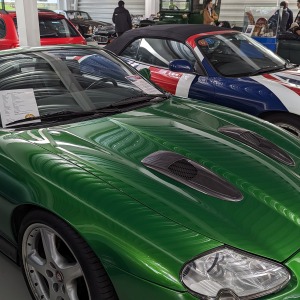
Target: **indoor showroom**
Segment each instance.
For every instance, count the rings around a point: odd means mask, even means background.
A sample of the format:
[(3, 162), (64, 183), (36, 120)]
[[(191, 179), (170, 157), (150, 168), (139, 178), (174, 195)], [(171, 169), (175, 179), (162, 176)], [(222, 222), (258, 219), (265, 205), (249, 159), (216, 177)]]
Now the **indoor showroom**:
[(265, 300), (300, 300), (300, 0), (64, 0), (0, 0), (0, 300)]

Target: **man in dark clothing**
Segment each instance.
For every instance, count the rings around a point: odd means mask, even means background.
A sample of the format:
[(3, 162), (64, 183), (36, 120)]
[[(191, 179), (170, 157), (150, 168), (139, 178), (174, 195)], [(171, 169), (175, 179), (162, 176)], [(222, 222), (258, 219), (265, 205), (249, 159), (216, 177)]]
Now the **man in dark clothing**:
[(300, 0), (297, 0), (297, 7), (299, 10), (294, 21), (295, 22), (300, 23)]
[(115, 8), (113, 15), (112, 20), (115, 25), (115, 29), (118, 36), (122, 35), (125, 31), (132, 29), (132, 24), (131, 17), (128, 10), (123, 6), (125, 5), (124, 1), (120, 1), (118, 2), (118, 6), (119, 7)]
[(293, 22), (293, 14), (292, 10), (288, 8), (288, 4), (289, 4), (287, 0), (284, 2), (286, 2), (287, 12), (289, 13), (289, 17), (288, 21), (286, 25), (286, 29), (288, 30)]
[[(280, 4), (281, 14), (279, 9), (269, 18), (268, 23), (269, 28), (273, 29), (274, 32), (277, 32), (277, 29), (279, 29), (279, 32), (283, 33), (287, 31), (290, 27), (293, 21), (293, 15), (292, 11), (288, 8), (288, 1), (281, 1)], [(279, 27), (278, 24), (278, 20), (279, 22)]]

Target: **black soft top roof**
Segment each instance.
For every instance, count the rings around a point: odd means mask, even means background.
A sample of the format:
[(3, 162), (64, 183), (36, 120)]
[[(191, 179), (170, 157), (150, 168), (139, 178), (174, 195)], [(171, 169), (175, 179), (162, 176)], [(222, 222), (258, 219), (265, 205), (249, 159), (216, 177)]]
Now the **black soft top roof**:
[(215, 32), (220, 31), (231, 30), (231, 29), (209, 25), (197, 24), (169, 24), (167, 25), (156, 25), (150, 26), (129, 30), (124, 33), (114, 41), (107, 45), (105, 48), (117, 54), (119, 54), (123, 49), (123, 48), (134, 40), (142, 37), (165, 38), (176, 40), (180, 42), (184, 43), (187, 38), (193, 35), (200, 33)]

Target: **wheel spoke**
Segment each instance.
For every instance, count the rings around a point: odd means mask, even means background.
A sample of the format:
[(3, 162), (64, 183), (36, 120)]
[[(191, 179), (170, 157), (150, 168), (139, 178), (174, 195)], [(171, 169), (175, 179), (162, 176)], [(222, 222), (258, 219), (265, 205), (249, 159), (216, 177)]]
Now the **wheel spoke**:
[(40, 229), (43, 245), (44, 250), (46, 257), (47, 262), (53, 262), (57, 265), (57, 270), (61, 272), (63, 276), (63, 283), (65, 286), (65, 293), (62, 292), (60, 287), (55, 290), (53, 287), (50, 287), (50, 300), (56, 300), (59, 295), (62, 299), (71, 300), (78, 300), (77, 289), (77, 283), (76, 279), (83, 276), (83, 272), (80, 265), (77, 261), (71, 264), (62, 254), (58, 252), (56, 240), (58, 236), (53, 232), (44, 228)]
[(74, 264), (76, 265), (72, 265), (66, 266), (67, 267), (62, 270), (63, 273), (65, 286), (66, 290), (66, 294), (68, 295), (68, 299), (73, 300), (78, 300), (77, 289), (77, 280), (78, 278), (83, 276), (83, 273), (79, 263)]
[(70, 265), (62, 269), (62, 272), (64, 277), (64, 281), (67, 283), (71, 282), (76, 279), (83, 276), (83, 273), (81, 268), (78, 262), (74, 265)]
[(57, 250), (56, 243), (56, 235), (52, 232), (44, 228), (42, 229), (40, 229), (41, 236), (42, 238), (43, 246), (45, 253), (47, 262), (53, 261), (57, 265), (59, 266), (63, 264), (64, 263), (64, 259)]
[(69, 300), (79, 300), (77, 292), (77, 285), (76, 281), (73, 281), (67, 284), (66, 285), (66, 292)]
[(28, 265), (35, 269), (38, 272), (42, 274), (44, 274), (45, 270), (46, 260), (41, 257), (40, 256), (36, 250), (32, 250), (27, 256), (26, 260), (27, 260)]

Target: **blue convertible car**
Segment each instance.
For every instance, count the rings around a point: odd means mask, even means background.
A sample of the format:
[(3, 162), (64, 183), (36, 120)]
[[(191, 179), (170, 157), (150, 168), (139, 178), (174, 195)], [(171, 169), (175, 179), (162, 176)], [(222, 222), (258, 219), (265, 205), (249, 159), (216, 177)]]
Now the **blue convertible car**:
[(148, 68), (151, 73), (151, 80), (155, 83), (171, 93), (179, 96), (192, 98), (211, 102), (230, 107), (257, 116), (280, 126), (300, 137), (300, 69), (296, 64), (291, 64), (264, 47), (259, 43), (242, 33), (229, 29), (207, 25), (190, 25), (172, 24), (146, 27), (129, 31), (125, 33), (106, 48), (121, 56), (137, 69)]

